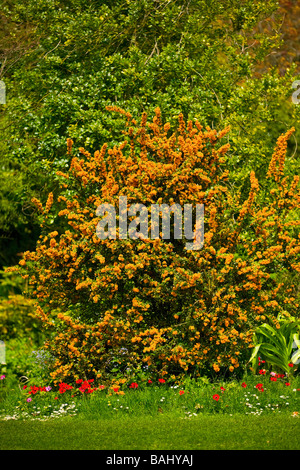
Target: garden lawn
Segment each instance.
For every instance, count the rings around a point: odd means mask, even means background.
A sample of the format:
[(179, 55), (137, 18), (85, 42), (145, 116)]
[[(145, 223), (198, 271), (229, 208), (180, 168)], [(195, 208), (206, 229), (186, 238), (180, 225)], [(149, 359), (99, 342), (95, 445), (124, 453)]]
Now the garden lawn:
[(290, 414), (258, 416), (251, 416), (237, 415), (229, 416), (217, 415), (202, 415), (189, 419), (183, 419), (161, 415), (157, 417), (116, 417), (112, 419), (80, 419), (76, 417), (70, 417), (40, 421), (34, 420), (0, 421), (0, 450), (7, 450), (300, 450), (299, 434), (300, 428), (300, 418), (292, 418)]

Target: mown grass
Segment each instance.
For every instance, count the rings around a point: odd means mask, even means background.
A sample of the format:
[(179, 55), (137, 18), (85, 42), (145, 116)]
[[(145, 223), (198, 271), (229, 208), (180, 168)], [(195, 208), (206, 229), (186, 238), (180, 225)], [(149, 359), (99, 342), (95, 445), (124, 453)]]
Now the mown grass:
[(153, 418), (149, 416), (141, 417), (120, 417), (112, 419), (92, 419), (84, 420), (77, 417), (70, 417), (45, 421), (0, 421), (0, 450), (178, 450), (300, 450), (299, 435), (300, 425), (298, 420), (288, 415), (248, 416), (235, 414), (234, 416), (220, 415), (200, 415), (190, 421), (162, 415)]

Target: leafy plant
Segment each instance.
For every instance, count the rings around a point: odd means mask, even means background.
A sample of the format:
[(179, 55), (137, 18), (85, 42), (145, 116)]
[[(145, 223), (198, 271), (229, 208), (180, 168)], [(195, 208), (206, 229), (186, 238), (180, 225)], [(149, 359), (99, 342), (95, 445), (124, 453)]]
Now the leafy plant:
[[(253, 369), (256, 371), (259, 363), (259, 357), (261, 357), (271, 366), (279, 369), (289, 374), (296, 369), (290, 365), (293, 364), (298, 364), (300, 357), (300, 341), (299, 337), (300, 329), (300, 324), (299, 320), (291, 319), (280, 319), (273, 326), (268, 323), (264, 323), (255, 329), (254, 340), (255, 347), (249, 362), (252, 362)], [(295, 344), (297, 348), (294, 352)]]

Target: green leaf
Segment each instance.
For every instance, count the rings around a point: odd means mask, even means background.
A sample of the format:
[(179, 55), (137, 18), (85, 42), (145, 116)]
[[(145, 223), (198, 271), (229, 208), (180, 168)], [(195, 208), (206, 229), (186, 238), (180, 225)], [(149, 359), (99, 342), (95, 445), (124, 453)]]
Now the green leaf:
[(261, 344), (259, 344), (255, 346), (250, 359), (249, 362), (252, 362), (255, 358), (256, 357), (257, 357), (258, 352), (260, 348)]
[(300, 349), (299, 349), (292, 355), (291, 359), (291, 363), (292, 361), (295, 365), (300, 359)]

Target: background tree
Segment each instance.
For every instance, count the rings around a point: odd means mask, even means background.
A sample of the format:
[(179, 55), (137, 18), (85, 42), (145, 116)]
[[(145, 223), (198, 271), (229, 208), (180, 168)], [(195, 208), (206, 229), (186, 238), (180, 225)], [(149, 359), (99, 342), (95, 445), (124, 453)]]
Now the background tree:
[[(118, 105), (136, 115), (144, 111), (151, 112), (159, 105), (165, 118), (174, 124), (179, 113), (217, 129), (230, 125), (228, 164), (234, 176), (232, 184), (246, 193), (249, 189), (248, 173), (250, 168), (255, 170), (258, 176), (264, 175), (277, 136), (298, 123), (297, 107), (290, 104), (291, 88), (295, 73), (292, 69), (280, 74), (274, 69), (257, 74), (258, 67), (272, 52), (280, 47), (281, 34), (279, 26), (285, 20), (274, 0), (254, 2), (248, 0), (213, 2), (206, 0), (149, 0), (88, 2), (80, 0), (73, 2), (46, 0), (16, 2), (12, 0), (3, 0), (2, 18), (7, 34), (0, 39), (1, 63), (7, 88), (8, 104), (1, 107), (0, 124), (3, 145), (0, 152), (3, 184), (1, 188), (1, 264), (9, 265), (18, 261), (17, 253), (38, 240), (38, 214), (31, 203), (32, 196), (45, 201), (50, 190), (58, 195), (59, 187), (56, 171), (69, 169), (70, 159), (65, 153), (66, 137), (74, 140), (74, 149), (83, 146), (88, 150), (99, 148), (106, 142), (118, 143), (122, 122), (111, 118), (104, 110), (107, 105)], [(289, 142), (290, 150), (286, 170), (293, 172), (297, 159), (294, 153), (297, 131)], [(9, 66), (4, 51), (11, 51)]]

